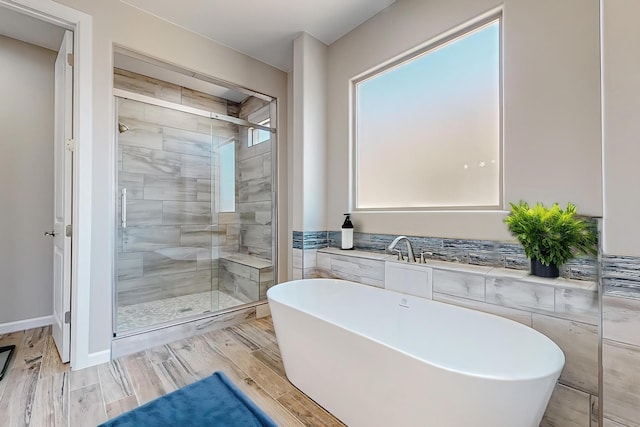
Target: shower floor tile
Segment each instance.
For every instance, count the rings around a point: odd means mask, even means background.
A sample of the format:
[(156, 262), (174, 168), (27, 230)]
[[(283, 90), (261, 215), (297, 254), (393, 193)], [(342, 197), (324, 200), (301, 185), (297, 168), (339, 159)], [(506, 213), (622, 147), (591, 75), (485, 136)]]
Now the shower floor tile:
[(248, 300), (241, 300), (222, 291), (215, 290), (154, 301), (118, 307), (117, 312), (117, 331), (120, 332), (147, 327), (157, 324), (208, 312), (216, 311), (252, 302)]

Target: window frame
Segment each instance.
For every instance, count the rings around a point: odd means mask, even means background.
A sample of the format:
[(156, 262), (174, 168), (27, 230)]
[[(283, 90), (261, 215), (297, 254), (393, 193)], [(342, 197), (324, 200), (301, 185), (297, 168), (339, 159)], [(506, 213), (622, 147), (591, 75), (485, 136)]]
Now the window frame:
[[(350, 80), (350, 122), (351, 126), (350, 139), (350, 169), (349, 173), (350, 185), (350, 210), (356, 212), (404, 212), (459, 211), (463, 212), (478, 211), (503, 211), (505, 187), (504, 178), (504, 121), (503, 110), (504, 106), (503, 87), (504, 83), (503, 64), (503, 27), (504, 23), (502, 9), (467, 22), (448, 32), (439, 35), (429, 40), (417, 47), (404, 52), (393, 59), (382, 63), (355, 77)], [(473, 32), (498, 21), (498, 50), (499, 54), (498, 77), (499, 120), (498, 153), (499, 164), (498, 183), (498, 204), (494, 205), (444, 206), (437, 206), (409, 207), (403, 206), (374, 208), (370, 207), (362, 208), (358, 207), (358, 139), (357, 130), (358, 119), (357, 115), (358, 109), (358, 84), (399, 67)], [(402, 185), (410, 185), (411, 177), (402, 177)]]

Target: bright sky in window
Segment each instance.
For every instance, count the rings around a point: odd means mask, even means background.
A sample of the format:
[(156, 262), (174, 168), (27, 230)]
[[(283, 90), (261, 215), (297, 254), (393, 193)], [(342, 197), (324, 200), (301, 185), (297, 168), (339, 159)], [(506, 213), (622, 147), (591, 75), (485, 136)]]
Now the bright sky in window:
[(500, 202), (500, 67), (499, 21), (495, 21), (409, 61), (372, 77), (357, 84), (357, 199), (356, 204), (358, 208), (497, 206)]

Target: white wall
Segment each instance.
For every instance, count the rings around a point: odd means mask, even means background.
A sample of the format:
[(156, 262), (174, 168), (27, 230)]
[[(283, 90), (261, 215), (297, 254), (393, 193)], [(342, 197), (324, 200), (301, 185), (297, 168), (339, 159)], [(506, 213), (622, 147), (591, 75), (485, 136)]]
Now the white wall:
[[(94, 1), (88, 0), (62, 0), (59, 2), (93, 16), (93, 118), (94, 130), (93, 153), (92, 244), (90, 327), (90, 352), (98, 352), (110, 349), (111, 333), (111, 303), (113, 279), (113, 239), (114, 129), (112, 82), (112, 45), (116, 44), (161, 60), (267, 94), (278, 98), (279, 152), (278, 160), (280, 173), (278, 183), (280, 210), (278, 229), (280, 241), (286, 242), (290, 231), (287, 212), (286, 134), (287, 130), (287, 74), (223, 46), (140, 11), (117, 0)], [(287, 246), (281, 245), (279, 255), (279, 275), (281, 280), (287, 273)]]
[(640, 224), (638, 212), (640, 211), (640, 169), (638, 165), (640, 157), (640, 123), (638, 119), (640, 112), (640, 51), (638, 47), (640, 40), (640, 27), (637, 19), (640, 14), (640, 3), (636, 0), (603, 0), (603, 7), (603, 125), (604, 147), (604, 252), (608, 254), (640, 256)]
[[(534, 203), (575, 202), (581, 214), (602, 216), (599, 35), (599, 0), (568, 0), (560, 2), (549, 0), (505, 0), (503, 9), (504, 143), (504, 204), (521, 199)], [(327, 221), (330, 230), (339, 230), (343, 213), (351, 207), (349, 190), (345, 184), (350, 178), (350, 115), (349, 92), (351, 79), (503, 4), (496, 0), (461, 0), (453, 2), (445, 0), (400, 0), (330, 46), (328, 58), (328, 163), (331, 169), (328, 185)], [(358, 212), (353, 216), (357, 231), (381, 233), (505, 240), (512, 240), (503, 224), (504, 212), (446, 212), (400, 213)], [(411, 181), (411, 173), (403, 173), (401, 165), (380, 165), (380, 172), (401, 185), (420, 185)]]
[(291, 132), (288, 148), (290, 155), (289, 169), (293, 178), (290, 183), (291, 211), (292, 229), (296, 231), (302, 231), (304, 228), (304, 208), (303, 204), (304, 190), (303, 182), (304, 164), (304, 94), (303, 76), (304, 56), (303, 52), (304, 46), (304, 38), (301, 33), (294, 41), (293, 46), (293, 59), (292, 69), (289, 75), (290, 91), (289, 98), (291, 108), (290, 116), (291, 122), (290, 126)]
[(42, 235), (46, 231), (51, 230), (53, 225), (53, 197), (54, 67), (56, 52), (16, 40), (0, 36), (0, 128), (2, 132), (0, 139), (0, 198), (1, 202), (0, 241), (0, 324), (51, 315), (53, 304), (53, 272), (52, 239)]
[(327, 122), (326, 118), (327, 106), (326, 98), (327, 88), (327, 46), (307, 33), (302, 33), (294, 40), (292, 77), (293, 85), (293, 130), (292, 147), (293, 153), (292, 174), (294, 178), (292, 200), (294, 212), (293, 219), (293, 229), (297, 231), (322, 231), (327, 229), (325, 212), (327, 197)]

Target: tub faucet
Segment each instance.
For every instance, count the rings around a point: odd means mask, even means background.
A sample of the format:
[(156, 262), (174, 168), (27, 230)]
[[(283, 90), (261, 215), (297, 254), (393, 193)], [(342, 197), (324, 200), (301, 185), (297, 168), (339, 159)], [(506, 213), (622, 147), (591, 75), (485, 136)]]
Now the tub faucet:
[(407, 251), (408, 253), (407, 262), (416, 262), (416, 260), (410, 240), (405, 236), (400, 236), (396, 238), (395, 238), (391, 244), (386, 248), (390, 251), (394, 251), (396, 246), (401, 240), (405, 240), (407, 245)]

